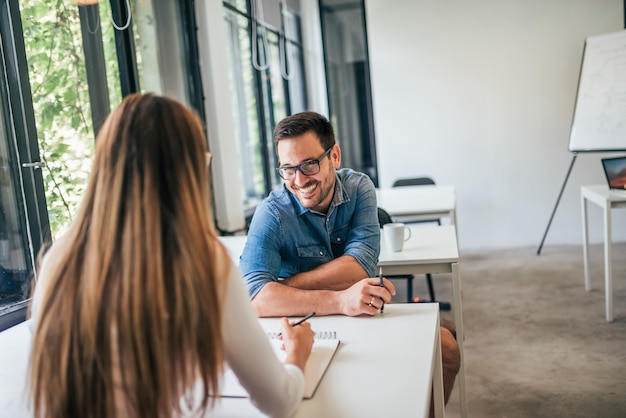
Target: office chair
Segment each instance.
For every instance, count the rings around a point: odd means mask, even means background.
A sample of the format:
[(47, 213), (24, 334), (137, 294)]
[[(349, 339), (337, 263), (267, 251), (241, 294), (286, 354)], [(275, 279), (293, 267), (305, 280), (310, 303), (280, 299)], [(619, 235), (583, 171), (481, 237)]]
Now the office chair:
[[(414, 186), (435, 185), (435, 181), (429, 177), (417, 177), (415, 178), (405, 178), (397, 179), (393, 182), (392, 187)], [(438, 218), (428, 219), (412, 219), (403, 217), (401, 222), (406, 223), (410, 223), (437, 222), (440, 226), (442, 221)]]
[[(403, 178), (395, 180), (391, 187), (416, 186), (431, 185), (435, 185), (435, 181), (429, 177), (417, 177), (415, 178)], [(426, 276), (426, 280), (429, 292), (430, 302), (437, 302), (432, 281), (432, 276), (429, 272)], [(402, 221), (405, 223), (414, 223), (435, 222), (439, 225), (441, 225), (441, 218), (434, 218), (432, 219), (406, 219)], [(446, 302), (439, 302), (440, 309), (444, 311), (449, 311), (451, 307), (450, 303)]]
[(404, 178), (395, 180), (392, 187), (413, 186), (430, 185), (436, 185), (433, 179), (429, 177), (419, 177), (417, 178)]

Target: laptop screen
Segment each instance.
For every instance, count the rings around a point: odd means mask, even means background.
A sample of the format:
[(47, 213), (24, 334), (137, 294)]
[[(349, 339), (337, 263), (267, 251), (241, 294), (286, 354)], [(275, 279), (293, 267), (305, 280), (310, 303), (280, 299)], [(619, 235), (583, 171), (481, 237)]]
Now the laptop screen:
[(609, 185), (609, 188), (613, 190), (618, 189), (622, 190), (626, 189), (626, 155), (625, 157), (607, 158), (602, 159), (603, 168)]

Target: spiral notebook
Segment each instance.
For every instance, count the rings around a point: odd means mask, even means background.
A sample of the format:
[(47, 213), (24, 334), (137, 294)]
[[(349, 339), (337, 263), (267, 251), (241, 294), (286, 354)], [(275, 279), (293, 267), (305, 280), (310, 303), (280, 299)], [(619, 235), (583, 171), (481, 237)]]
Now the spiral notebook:
[[(303, 399), (309, 399), (313, 397), (320, 382), (331, 362), (339, 345), (340, 341), (336, 336), (336, 333), (332, 331), (315, 332), (315, 338), (311, 354), (306, 364), (304, 375), (305, 375), (305, 385)], [(233, 371), (229, 369), (225, 372), (220, 383), (220, 388), (221, 396), (226, 397), (248, 397), (247, 391), (242, 387)], [(278, 332), (268, 332), (267, 335), (278, 358), (282, 362), (287, 354), (281, 349), (282, 341), (278, 339)]]

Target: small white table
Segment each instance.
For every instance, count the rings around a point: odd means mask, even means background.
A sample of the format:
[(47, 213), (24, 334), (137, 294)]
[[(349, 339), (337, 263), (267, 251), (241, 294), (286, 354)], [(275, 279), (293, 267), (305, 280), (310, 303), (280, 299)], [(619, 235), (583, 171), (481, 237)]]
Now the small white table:
[(619, 194), (610, 192), (607, 185), (595, 185), (591, 186), (581, 186), (581, 204), (582, 210), (583, 232), (584, 275), (585, 279), (585, 287), (586, 291), (591, 290), (591, 284), (589, 275), (588, 256), (588, 249), (589, 245), (588, 232), (587, 202), (591, 202), (602, 208), (604, 216), (604, 238), (605, 260), (605, 287), (606, 319), (609, 323), (613, 321), (613, 293), (612, 270), (612, 230), (611, 211), (613, 208), (626, 207), (626, 195)]
[[(437, 417), (444, 417), (443, 390), (439, 336), (438, 304), (388, 304), (383, 313), (372, 317), (351, 317), (339, 315), (310, 318), (311, 326), (315, 331), (336, 331), (340, 344), (313, 397), (302, 401), (295, 418), (315, 418), (322, 417), (345, 418), (361, 417), (368, 418), (413, 416), (428, 418), (432, 388), (434, 397)], [(211, 416), (224, 417), (263, 417), (247, 398), (221, 398)], [(275, 331), (279, 328), (278, 318), (264, 318), (259, 320), (265, 329)]]
[(378, 265), (383, 271), (383, 275), (406, 274), (446, 273), (452, 274), (454, 320), (457, 332), (457, 340), (460, 352), (461, 364), (458, 377), (459, 386), (461, 417), (467, 417), (467, 412), (464, 359), (464, 335), (461, 290), (461, 281), (459, 269), (459, 257), (457, 241), (456, 228), (452, 225), (425, 227), (408, 225), (411, 229), (411, 237), (404, 245), (403, 252), (392, 252), (387, 249), (383, 235), (385, 230), (381, 231), (381, 249)]
[(451, 224), (456, 225), (456, 198), (454, 186), (448, 185), (425, 185), (423, 186), (407, 186), (376, 189), (377, 201), (377, 205), (389, 213), (395, 221), (402, 222), (411, 219), (428, 219), (444, 217), (449, 217)]

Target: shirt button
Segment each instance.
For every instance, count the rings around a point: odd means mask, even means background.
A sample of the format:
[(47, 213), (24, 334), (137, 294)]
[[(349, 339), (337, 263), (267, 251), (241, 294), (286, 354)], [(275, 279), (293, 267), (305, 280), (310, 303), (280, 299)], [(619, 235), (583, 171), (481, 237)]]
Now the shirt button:
[(320, 256), (322, 256), (324, 255), (323, 251), (320, 251), (319, 255), (320, 253)]
[(339, 238), (338, 236), (337, 241), (340, 242), (341, 240), (340, 236)]

